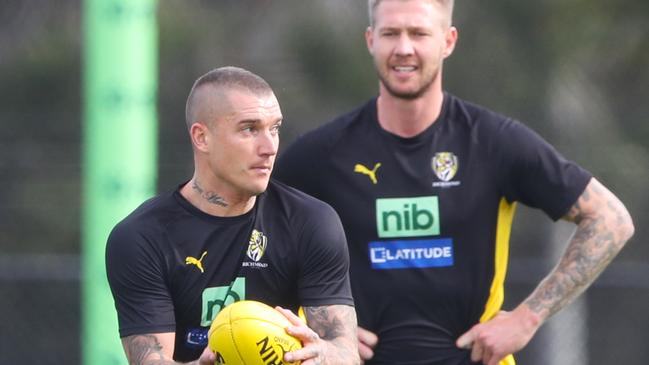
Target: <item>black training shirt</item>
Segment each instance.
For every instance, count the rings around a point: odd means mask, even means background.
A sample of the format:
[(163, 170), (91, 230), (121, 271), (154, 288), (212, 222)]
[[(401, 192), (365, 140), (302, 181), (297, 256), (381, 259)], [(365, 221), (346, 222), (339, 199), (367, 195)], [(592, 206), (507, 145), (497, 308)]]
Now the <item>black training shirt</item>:
[(510, 234), (515, 202), (542, 209), (554, 220), (563, 216), (576, 201), (591, 177), (589, 173), (563, 157), (551, 146), (523, 124), (445, 93), (441, 115), (430, 127), (412, 138), (403, 138), (383, 130), (378, 123), (375, 99), (303, 136), (280, 155), (274, 177), (332, 205), (341, 217), (350, 248), (352, 289), (360, 325), (378, 333), (380, 340), (371, 364), (470, 364), (468, 352), (455, 348), (456, 339), (475, 324), (494, 315), (501, 308)]
[(338, 216), (330, 206), (283, 184), (271, 181), (267, 190), (259, 196), (254, 209), (244, 215), (233, 217), (217, 217), (209, 215), (192, 206), (178, 191), (156, 197), (144, 203), (115, 227), (109, 236), (106, 255), (108, 277), (117, 310), (121, 337), (139, 334), (176, 332), (174, 359), (183, 362), (198, 359), (206, 343), (206, 333), (213, 318), (225, 304), (244, 299), (257, 300), (273, 306), (279, 305), (296, 311), (299, 306), (353, 305), (348, 274), (349, 260), (345, 236)]

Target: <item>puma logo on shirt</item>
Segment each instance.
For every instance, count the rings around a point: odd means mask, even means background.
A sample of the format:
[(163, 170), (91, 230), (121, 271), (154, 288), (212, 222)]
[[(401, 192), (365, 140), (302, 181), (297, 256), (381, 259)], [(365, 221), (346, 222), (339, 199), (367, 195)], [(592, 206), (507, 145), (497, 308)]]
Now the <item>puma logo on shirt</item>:
[(381, 164), (380, 162), (379, 162), (375, 164), (374, 168), (370, 170), (370, 169), (365, 166), (361, 164), (356, 164), (354, 168), (354, 172), (362, 174), (367, 175), (372, 182), (373, 184), (377, 184), (377, 180), (376, 173)]
[(188, 265), (195, 265), (203, 274), (204, 270), (202, 263), (202, 259), (206, 256), (207, 252), (208, 251), (204, 251), (200, 257), (200, 259), (197, 259), (191, 256), (186, 257), (185, 261), (187, 266)]

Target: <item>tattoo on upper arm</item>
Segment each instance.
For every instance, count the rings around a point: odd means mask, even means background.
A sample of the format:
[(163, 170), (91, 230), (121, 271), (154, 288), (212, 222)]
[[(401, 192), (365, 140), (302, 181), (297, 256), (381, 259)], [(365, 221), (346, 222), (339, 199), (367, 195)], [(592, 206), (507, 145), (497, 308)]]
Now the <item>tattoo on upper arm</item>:
[(155, 365), (176, 364), (172, 361), (166, 360), (162, 350), (162, 346), (155, 335), (135, 335), (124, 338), (123, 342), (130, 365)]
[(575, 223), (579, 224), (583, 217), (583, 206), (588, 204), (592, 202), (593, 198), (591, 190), (592, 188), (589, 183), (575, 203), (570, 209), (564, 218)]
[(564, 218), (578, 224), (577, 229), (559, 263), (550, 275), (546, 278), (526, 301), (531, 310), (537, 313), (546, 313), (546, 317), (551, 316), (570, 302), (576, 297), (601, 273), (617, 254), (632, 232), (632, 223), (628, 214), (619, 200), (596, 181), (591, 181), (585, 190)]

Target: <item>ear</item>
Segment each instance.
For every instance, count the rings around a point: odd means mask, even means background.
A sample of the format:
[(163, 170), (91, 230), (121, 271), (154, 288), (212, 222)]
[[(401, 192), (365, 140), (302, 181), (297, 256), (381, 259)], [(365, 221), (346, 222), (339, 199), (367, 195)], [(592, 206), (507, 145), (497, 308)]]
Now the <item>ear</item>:
[(366, 44), (369, 52), (372, 56), (373, 54), (373, 50), (372, 52), (373, 46), (373, 30), (371, 26), (368, 26), (365, 33)]
[(208, 126), (201, 122), (196, 122), (191, 125), (190, 130), (190, 137), (193, 145), (198, 151), (207, 152), (209, 144), (210, 136), (210, 132)]
[(451, 25), (446, 32), (445, 39), (445, 47), (443, 53), (443, 57), (446, 58), (452, 54), (453, 52), (458, 39), (458, 32), (456, 27), (452, 26)]

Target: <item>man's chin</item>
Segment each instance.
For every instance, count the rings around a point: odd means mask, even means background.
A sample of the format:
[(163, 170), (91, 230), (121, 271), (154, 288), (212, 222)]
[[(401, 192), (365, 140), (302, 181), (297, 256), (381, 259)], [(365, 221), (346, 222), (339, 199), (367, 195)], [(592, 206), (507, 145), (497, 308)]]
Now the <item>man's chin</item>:
[(254, 185), (249, 187), (249, 192), (251, 196), (256, 196), (261, 194), (267, 190), (268, 185), (268, 181), (265, 181), (265, 183), (260, 182), (260, 183)]
[(408, 86), (404, 83), (400, 83), (396, 80), (388, 78), (383, 75), (379, 74), (380, 81), (383, 87), (392, 97), (404, 100), (414, 100), (421, 97), (423, 95), (430, 89), (434, 79), (423, 79), (416, 82), (411, 79)]
[(394, 97), (398, 99), (407, 100), (414, 100), (420, 97), (423, 93), (421, 92), (405, 92), (391, 91), (388, 89), (389, 94)]
[(391, 96), (399, 99), (408, 100), (413, 100), (418, 98), (422, 96), (428, 89), (430, 85), (422, 87), (416, 88), (402, 88), (394, 87), (388, 84), (384, 84), (385, 89)]

